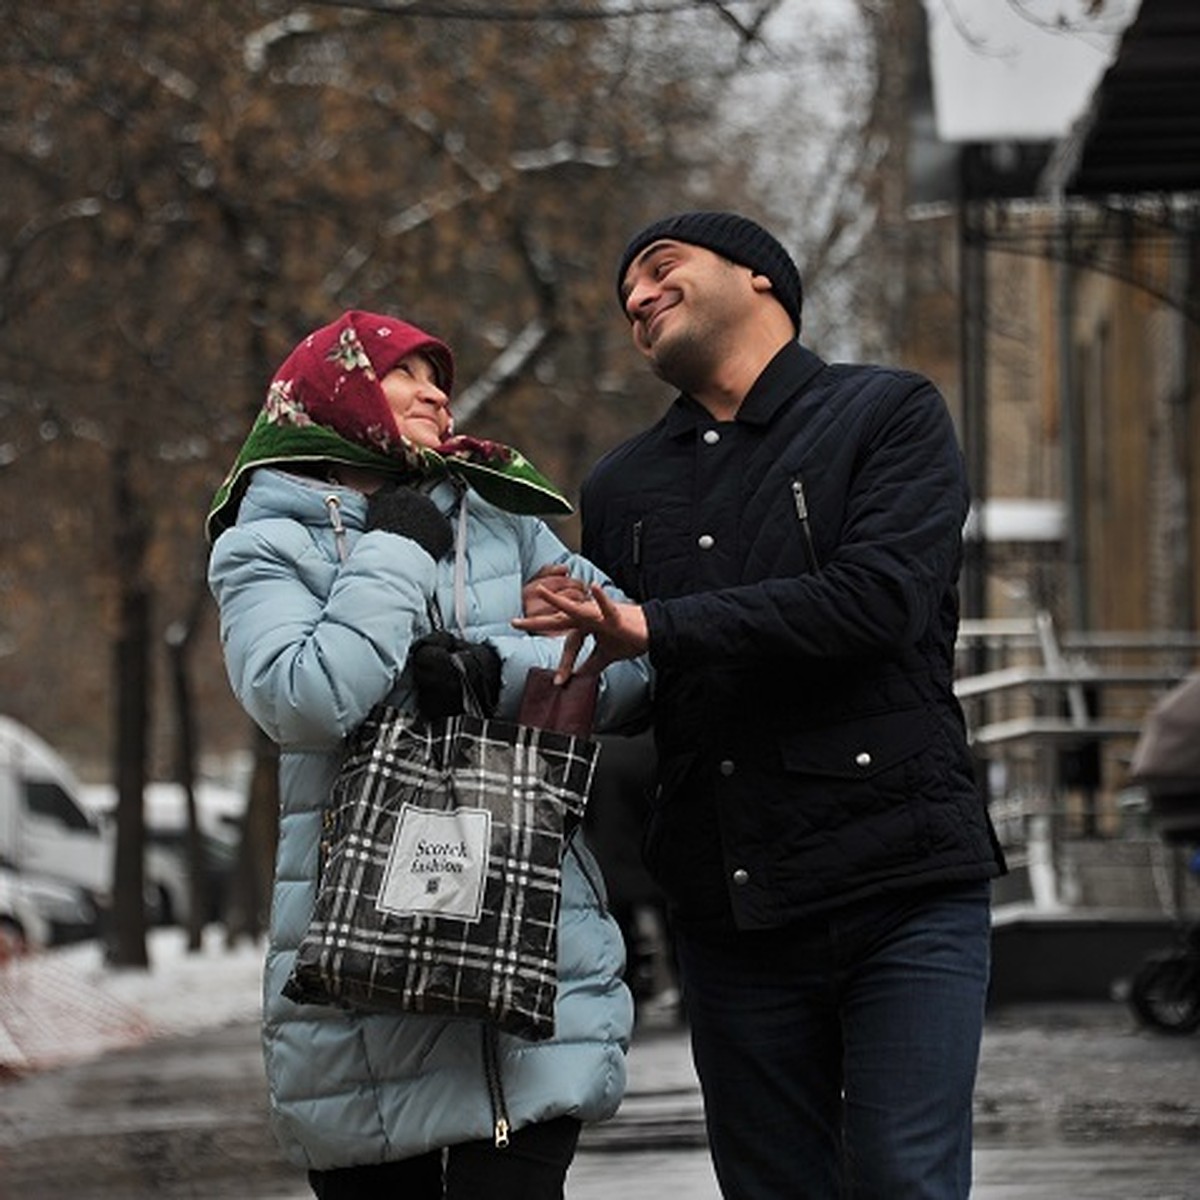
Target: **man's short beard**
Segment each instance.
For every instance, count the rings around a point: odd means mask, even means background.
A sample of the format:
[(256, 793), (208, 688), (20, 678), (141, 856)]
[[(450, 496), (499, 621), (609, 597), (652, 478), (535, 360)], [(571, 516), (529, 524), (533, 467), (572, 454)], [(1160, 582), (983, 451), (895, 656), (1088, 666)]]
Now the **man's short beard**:
[(667, 339), (650, 360), (653, 371), (660, 379), (685, 393), (691, 394), (700, 389), (711, 380), (716, 366), (712, 342), (688, 331), (675, 340)]

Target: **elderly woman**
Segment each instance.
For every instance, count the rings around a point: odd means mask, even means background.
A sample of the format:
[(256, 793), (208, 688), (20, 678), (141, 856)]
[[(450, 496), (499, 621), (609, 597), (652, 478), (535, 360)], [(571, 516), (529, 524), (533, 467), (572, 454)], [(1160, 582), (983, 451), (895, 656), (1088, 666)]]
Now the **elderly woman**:
[[(555, 665), (561, 643), (515, 630), (524, 583), (546, 570), (607, 587), (608, 580), (566, 548), (535, 513), (570, 510), (564, 499), (518, 452), (494, 443), (452, 437), (453, 356), (444, 342), (399, 319), (355, 310), (307, 336), (280, 366), (260, 414), (209, 512), (210, 585), (219, 605), (222, 641), (232, 687), (247, 711), (280, 746), (281, 820), (264, 991), (264, 1049), (274, 1128), (287, 1157), (307, 1170), (316, 1196), (547, 1200), (561, 1195), (582, 1122), (610, 1117), (622, 1097), (633, 1004), (623, 982), (621, 932), (606, 911), (598, 870), (582, 843), (564, 858), (554, 1038), (534, 1043), (499, 1033), (499, 1085), (509, 1136), (500, 1136), (478, 1023), (423, 1015), (355, 1013), (347, 1009), (294, 1003), (283, 992), (315, 902), (321, 818), (346, 738), (383, 699), (429, 717), (463, 711), (462, 680), (448, 653), (457, 649), (476, 691), (499, 717), (514, 717), (529, 667)], [(602, 675), (596, 726), (626, 719), (645, 702), (647, 667), (641, 661), (611, 666)], [(431, 600), (454, 635), (431, 629)]]

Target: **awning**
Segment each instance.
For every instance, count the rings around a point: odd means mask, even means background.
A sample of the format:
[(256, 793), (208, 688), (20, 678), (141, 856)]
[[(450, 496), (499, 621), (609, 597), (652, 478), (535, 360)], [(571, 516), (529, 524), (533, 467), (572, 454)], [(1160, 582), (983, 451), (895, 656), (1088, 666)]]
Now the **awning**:
[(1055, 151), (1042, 177), (1044, 191), (1079, 196), (1184, 192), (1200, 188), (1200, 2), (1196, 0), (1144, 0), (1135, 19), (1125, 32), (1115, 59), (1098, 84), (1087, 110)]

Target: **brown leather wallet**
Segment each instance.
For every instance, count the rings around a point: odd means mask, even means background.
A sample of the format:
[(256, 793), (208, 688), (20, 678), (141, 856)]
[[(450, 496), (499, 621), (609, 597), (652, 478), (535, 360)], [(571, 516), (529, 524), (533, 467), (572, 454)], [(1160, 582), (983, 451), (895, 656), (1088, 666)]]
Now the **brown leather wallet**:
[(591, 736), (598, 691), (599, 675), (572, 675), (562, 686), (553, 683), (554, 669), (535, 667), (529, 669), (518, 717), (519, 723), (533, 727), (584, 737)]

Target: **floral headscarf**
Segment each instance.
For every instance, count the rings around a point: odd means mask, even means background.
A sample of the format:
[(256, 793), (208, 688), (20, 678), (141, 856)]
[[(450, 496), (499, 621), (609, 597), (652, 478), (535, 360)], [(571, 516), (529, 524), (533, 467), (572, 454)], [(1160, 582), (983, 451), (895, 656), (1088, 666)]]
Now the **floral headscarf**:
[(238, 504), (252, 468), (289, 462), (331, 461), (372, 468), (391, 475), (425, 477), (447, 474), (459, 477), (500, 508), (519, 513), (570, 513), (571, 505), (517, 450), (499, 443), (462, 436), (452, 438), (434, 450), (417, 446), (400, 432), (379, 381), (408, 355), (418, 351), (430, 360), (443, 391), (452, 391), (455, 364), (448, 345), (412, 324), (387, 316), (354, 310), (309, 334), (285, 359), (270, 384), (266, 400), (225, 481), (216, 493), (205, 523), (210, 542), (235, 520)]

